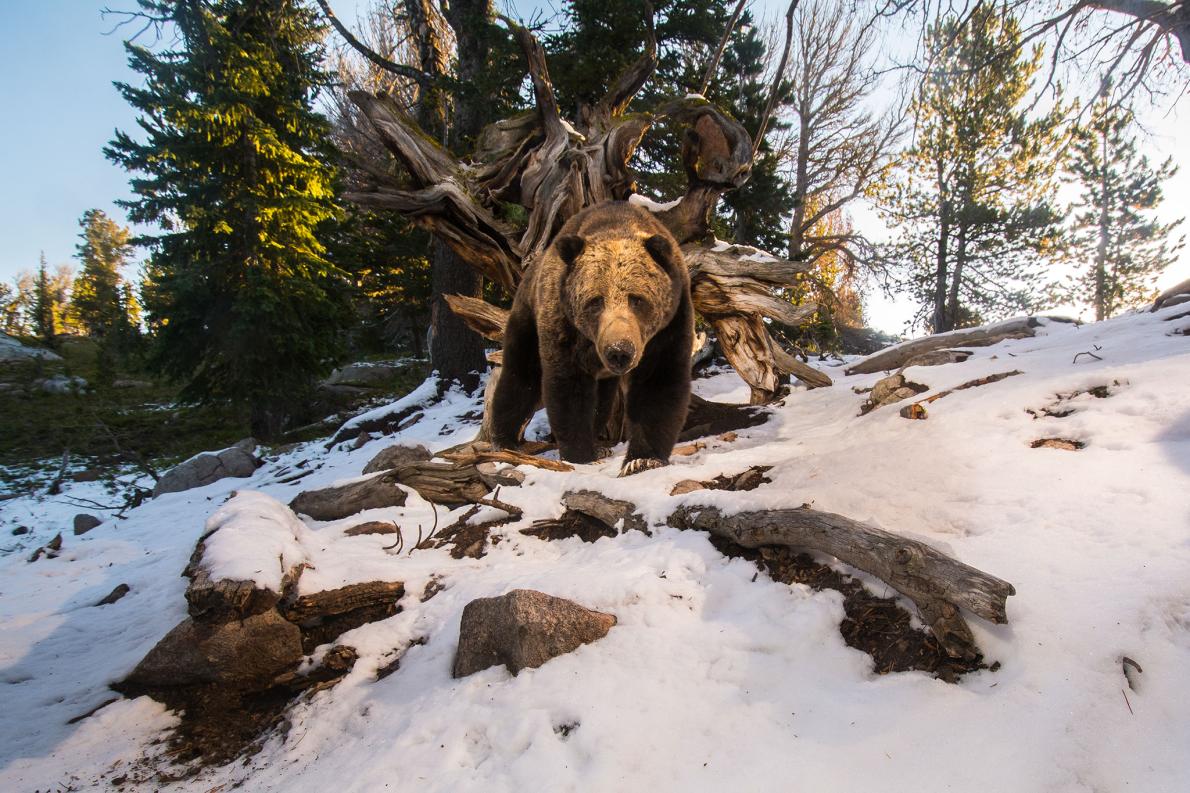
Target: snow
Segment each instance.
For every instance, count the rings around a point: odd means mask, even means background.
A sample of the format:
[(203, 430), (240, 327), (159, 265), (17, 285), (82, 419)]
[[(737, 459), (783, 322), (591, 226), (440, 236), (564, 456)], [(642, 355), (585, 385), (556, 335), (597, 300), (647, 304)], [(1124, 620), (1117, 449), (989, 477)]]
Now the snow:
[(310, 555), (305, 546), (313, 544), (312, 533), (288, 507), (267, 494), (256, 492), (238, 492), (212, 515), (205, 527), (208, 535), (204, 541), (203, 565), (212, 580), (254, 581), (255, 588), (282, 593), (284, 574), (298, 565), (309, 562)]
[(439, 385), (438, 380), (434, 377), (429, 377), (415, 389), (404, 397), (389, 404), (383, 405), (355, 416), (344, 424), (342, 429), (346, 430), (364, 423), (385, 418), (408, 408), (421, 405), (430, 401), (436, 395)]
[[(54, 499), (19, 498), (0, 504), (0, 525), (30, 525), (32, 534), (5, 538), (0, 566), (0, 790), (100, 787), (131, 771), (124, 790), (248, 790), (573, 791), (698, 791), (792, 789), (843, 791), (1184, 791), (1190, 783), (1190, 438), (1190, 347), (1184, 306), (1089, 325), (1047, 324), (1035, 336), (977, 349), (966, 362), (907, 371), (934, 392), (1017, 368), (1022, 374), (930, 403), (928, 420), (908, 421), (891, 405), (861, 417), (855, 387), (870, 387), (881, 375), (847, 376), (832, 366), (833, 388), (793, 392), (768, 422), (655, 471), (617, 480), (618, 456), (568, 473), (529, 469), (523, 487), (501, 489), (500, 499), (524, 508), (525, 522), (497, 530), (502, 538), (483, 559), (453, 559), (443, 550), (395, 553), (391, 536), (345, 536), (344, 529), (367, 520), (396, 520), (409, 548), (434, 522), (431, 506), (412, 493), (404, 507), (371, 510), (344, 521), (289, 523), (281, 506), (300, 491), (355, 477), (379, 449), (396, 442), (441, 449), (472, 437), (478, 400), (453, 391), (429, 405), (437, 384), (426, 384), (396, 405), (425, 404), (424, 417), (404, 431), (353, 449), (313, 443), (271, 458), (254, 475), (151, 501), (77, 538), (66, 534), (61, 556), (28, 564), (28, 553), (68, 526), (78, 508)], [(288, 737), (273, 736), (253, 757), (169, 785), (142, 772), (173, 717), (149, 699), (119, 700), (74, 725), (65, 723), (115, 696), (108, 691), (185, 612), (183, 567), (209, 520), (245, 533), (234, 546), (306, 554), (302, 592), (380, 578), (406, 582), (403, 612), (344, 634), (361, 658), (342, 683), (294, 706)], [(548, 542), (518, 534), (526, 522), (561, 513), (560, 494), (582, 487), (633, 500), (654, 520), (681, 503), (713, 504), (730, 511), (813, 504), (934, 545), (1017, 586), (1004, 626), (969, 620), (986, 657), (1003, 665), (948, 684), (918, 672), (875, 676), (868, 656), (843, 644), (840, 596), (772, 582), (746, 561), (725, 559), (703, 535), (660, 527), (595, 542)], [(607, 637), (514, 678), (498, 667), (457, 681), (449, 673), (465, 603), (520, 587), (539, 589), (619, 617)], [(672, 483), (741, 471), (749, 465), (771, 465), (771, 483), (749, 492), (705, 491), (670, 498)], [(695, 385), (704, 397), (739, 401), (748, 392), (734, 372), (719, 371)], [(1099, 384), (1111, 386), (1107, 399), (1084, 394), (1062, 403), (1073, 415), (1035, 419), (1027, 412)], [(1043, 436), (1083, 440), (1082, 452), (1029, 447)], [(63, 497), (103, 499), (101, 484), (75, 483)], [(393, 675), (377, 681), (374, 673), (418, 637)], [(90, 606), (122, 581), (132, 592), (109, 607)], [(1144, 668), (1133, 691), (1121, 671), (1124, 655)], [(288, 485), (280, 472), (303, 461), (313, 474)], [(418, 597), (433, 575), (447, 588), (423, 604)], [(463, 514), (438, 508), (439, 527)]]
[(642, 207), (653, 213), (658, 213), (670, 210), (677, 206), (681, 201), (680, 197), (668, 202), (659, 202), (642, 194), (634, 193), (628, 197), (628, 202)]

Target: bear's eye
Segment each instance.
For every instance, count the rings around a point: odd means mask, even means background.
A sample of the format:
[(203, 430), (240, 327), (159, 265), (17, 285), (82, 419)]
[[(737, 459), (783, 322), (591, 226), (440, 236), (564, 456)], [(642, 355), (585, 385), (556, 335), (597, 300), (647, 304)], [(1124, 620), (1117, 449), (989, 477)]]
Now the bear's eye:
[(604, 301), (602, 297), (594, 297), (587, 302), (584, 307), (584, 312), (590, 314), (597, 313), (603, 309)]
[(635, 310), (641, 310), (646, 304), (645, 299), (639, 295), (629, 295), (628, 301), (631, 308)]

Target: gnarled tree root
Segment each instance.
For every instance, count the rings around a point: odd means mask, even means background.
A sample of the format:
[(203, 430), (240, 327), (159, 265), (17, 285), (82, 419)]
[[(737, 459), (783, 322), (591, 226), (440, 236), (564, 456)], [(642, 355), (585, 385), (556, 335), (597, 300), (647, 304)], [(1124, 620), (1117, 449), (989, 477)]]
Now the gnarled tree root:
[[(807, 507), (746, 512), (728, 515), (714, 507), (687, 505), (678, 508), (665, 519), (671, 527), (706, 531), (747, 548), (781, 546), (810, 550), (831, 555), (843, 563), (876, 576), (915, 603), (924, 622), (950, 657), (972, 659), (980, 654), (960, 608), (996, 624), (1007, 623), (1006, 598), (1016, 593), (1012, 584), (964, 564), (919, 541), (902, 537), (844, 516)], [(630, 502), (615, 500), (591, 491), (567, 492), (562, 501), (569, 508), (597, 518), (612, 526), (623, 520), (623, 528), (645, 529), (647, 524)]]

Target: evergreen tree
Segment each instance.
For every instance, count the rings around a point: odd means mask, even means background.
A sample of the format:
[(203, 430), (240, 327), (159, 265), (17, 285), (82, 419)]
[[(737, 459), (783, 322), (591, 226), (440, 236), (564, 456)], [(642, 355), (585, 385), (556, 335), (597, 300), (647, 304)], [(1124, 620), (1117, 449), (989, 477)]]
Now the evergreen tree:
[(15, 336), (28, 335), (31, 328), (32, 307), (34, 303), (35, 281), (33, 274), (28, 271), (21, 271), (13, 281), (13, 285), (10, 289), (6, 288), (6, 297), (0, 301), (0, 310), (3, 314), (3, 329), (6, 334)]
[(1097, 321), (1111, 317), (1120, 310), (1152, 300), (1155, 281), (1165, 269), (1176, 260), (1185, 238), (1172, 241), (1169, 236), (1182, 220), (1163, 225), (1150, 216), (1162, 201), (1161, 185), (1178, 171), (1169, 158), (1156, 168), (1137, 151), (1132, 114), (1102, 98), (1091, 108), (1089, 121), (1076, 130), (1069, 168), (1073, 180), (1083, 191), (1073, 218), (1072, 251), (1084, 270), (1063, 290), (1065, 298), (1088, 303), (1093, 307)]
[(962, 26), (951, 16), (929, 29), (927, 45), (935, 57), (913, 103), (917, 140), (904, 157), (902, 178), (887, 191), (884, 208), (901, 233), (886, 255), (901, 266), (902, 284), (920, 304), (919, 316), (935, 333), (979, 323), (998, 314), (1030, 309), (1042, 286), (1044, 256), (1051, 252), (1057, 240), (1060, 217), (1050, 204), (1062, 142), (1061, 124), (1067, 109), (1058, 101), (1050, 112), (1030, 120), (1025, 103), (1034, 77), (1041, 67), (1042, 51), (1021, 52), (1019, 23), (996, 3), (978, 6)]
[(130, 232), (109, 218), (102, 210), (92, 209), (84, 213), (80, 222), (82, 243), (77, 246), (77, 256), (83, 267), (74, 282), (71, 298), (70, 314), (84, 332), (99, 339), (123, 337), (129, 324), (124, 302), (124, 286), (120, 271), (125, 264), (130, 252)]
[[(570, 0), (566, 7), (566, 24), (560, 33), (546, 40), (551, 73), (561, 108), (571, 108), (595, 105), (610, 84), (639, 57), (647, 33), (642, 4), (629, 0)], [(668, 99), (678, 98), (699, 90), (710, 58), (722, 37), (735, 6), (734, 0), (661, 0), (653, 4), (658, 63), (656, 72), (632, 102), (631, 110), (652, 111)], [(713, 227), (718, 236), (780, 252), (786, 247), (786, 221), (793, 208), (793, 197), (789, 181), (779, 171), (780, 163), (768, 139), (785, 126), (774, 119), (758, 153), (749, 181), (740, 189), (725, 194)], [(755, 134), (770, 87), (766, 77), (767, 49), (763, 38), (754, 25), (749, 11), (744, 11), (734, 29), (715, 76), (706, 92), (707, 98), (736, 118), (750, 133)], [(664, 122), (646, 133), (634, 162), (641, 191), (662, 201), (677, 199), (687, 185), (680, 157), (681, 135)], [(782, 100), (789, 98), (788, 86), (783, 86)]]
[(47, 263), (43, 252), (40, 257), (39, 266), (34, 289), (34, 297), (32, 307), (32, 330), (37, 337), (48, 346), (56, 346), (56, 333), (54, 291), (47, 268)]
[(332, 173), (325, 160), (326, 121), (312, 109), (317, 89), (326, 79), (320, 68), (323, 31), (311, 9), (298, 0), (138, 0), (147, 15), (168, 19), (177, 36), (175, 46), (156, 52), (128, 41), (130, 67), (145, 76), (145, 86), (117, 85), (123, 96), (139, 112), (144, 142), (120, 131), (106, 150), (109, 158), (142, 176), (131, 181), (138, 198), (125, 204), (133, 222), (161, 224), (162, 234), (140, 240), (151, 247), (143, 293), (148, 322), (156, 337), (152, 361), (165, 373), (185, 380), (184, 399), (229, 401), (248, 409), (253, 432), (265, 438), (277, 435), (286, 417), (303, 402), (315, 376), (329, 368), (341, 348), (341, 331), (348, 319), (342, 274), (326, 261), (314, 227), (333, 213)]

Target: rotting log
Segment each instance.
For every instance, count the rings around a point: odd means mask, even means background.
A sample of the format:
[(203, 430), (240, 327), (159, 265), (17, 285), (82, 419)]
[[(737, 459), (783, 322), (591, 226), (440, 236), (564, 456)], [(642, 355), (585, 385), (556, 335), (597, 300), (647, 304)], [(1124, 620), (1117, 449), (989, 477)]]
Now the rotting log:
[[(959, 609), (965, 609), (981, 618), (997, 624), (1007, 623), (1006, 598), (1016, 593), (1012, 584), (951, 558), (928, 545), (837, 514), (804, 507), (756, 511), (727, 515), (717, 508), (685, 504), (670, 514), (665, 522), (674, 528), (706, 531), (747, 548), (780, 546), (810, 550), (833, 556), (841, 562), (879, 578), (915, 604), (928, 628), (951, 658), (975, 658), (979, 653), (971, 631)], [(590, 490), (564, 494), (563, 504), (615, 527), (621, 520), (624, 529), (647, 530), (647, 523), (631, 502), (613, 499)]]
[(513, 470), (496, 470), (478, 459), (470, 462), (446, 462), (424, 461), (401, 465), (365, 479), (343, 485), (302, 492), (290, 502), (290, 508), (313, 519), (327, 521), (350, 517), (364, 510), (404, 505), (407, 497), (406, 488), (416, 491), (422, 498), (433, 503), (451, 507), (477, 502), (498, 485), (516, 486), (522, 481), (524, 476)]
[[(941, 350), (948, 350), (948, 356), (953, 356), (965, 347), (981, 347), (993, 345), (1006, 340), (1035, 336), (1035, 329), (1043, 325), (1043, 320), (1068, 323), (1074, 320), (1058, 317), (1037, 317), (1031, 316), (1013, 319), (991, 325), (928, 336), (894, 345), (865, 358), (846, 368), (845, 373), (849, 375), (877, 373), (915, 365), (927, 365), (953, 362), (940, 355), (936, 361), (921, 356)], [(920, 357), (920, 362), (913, 361)]]

